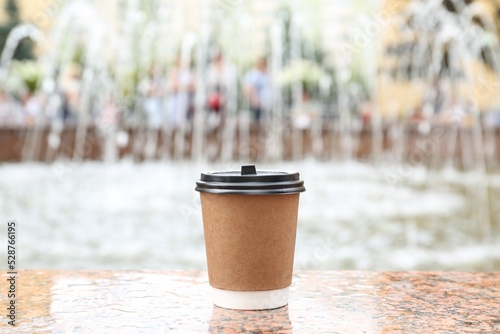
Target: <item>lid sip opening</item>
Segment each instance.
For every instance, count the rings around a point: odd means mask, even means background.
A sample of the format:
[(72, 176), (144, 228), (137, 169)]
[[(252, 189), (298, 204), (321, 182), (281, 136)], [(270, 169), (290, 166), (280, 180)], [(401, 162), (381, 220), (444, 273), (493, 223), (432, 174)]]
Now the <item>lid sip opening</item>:
[(241, 168), (241, 175), (256, 175), (257, 173), (255, 165), (243, 165)]
[(195, 191), (218, 194), (234, 194), (257, 195), (284, 194), (291, 194), (305, 192), (304, 182), (300, 178), (299, 173), (295, 172), (271, 171), (260, 171), (256, 169), (255, 165), (242, 165), (240, 171), (226, 171), (202, 173), (200, 179), (196, 183)]

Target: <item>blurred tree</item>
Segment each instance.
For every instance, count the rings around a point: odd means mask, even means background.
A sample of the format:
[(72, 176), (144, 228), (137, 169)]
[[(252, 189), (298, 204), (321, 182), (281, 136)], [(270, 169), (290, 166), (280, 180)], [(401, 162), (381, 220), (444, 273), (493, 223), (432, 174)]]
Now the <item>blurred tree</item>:
[[(296, 82), (300, 82), (303, 88), (312, 98), (316, 98), (319, 93), (319, 80), (312, 80), (309, 78), (300, 76), (308, 72), (303, 70), (303, 64), (306, 68), (312, 64), (312, 68), (321, 72), (326, 76), (332, 78), (335, 74), (335, 69), (326, 62), (326, 52), (315, 43), (317, 42), (307, 38), (299, 31), (293, 31), (292, 24), (292, 18), (293, 10), (288, 6), (283, 6), (276, 13), (276, 17), (282, 22), (283, 30), (282, 61), (285, 77), (290, 70), (295, 73)], [(284, 89), (284, 98), (287, 105), (291, 106), (292, 102), (292, 82), (288, 82)], [(337, 98), (333, 95), (336, 87), (331, 85), (330, 90), (332, 90), (329, 95), (333, 98)], [(267, 43), (268, 48), (267, 53), (270, 54), (271, 41), (269, 39)], [(267, 37), (270, 38), (270, 33)], [(297, 40), (293, 41), (294, 37)], [(294, 42), (299, 44), (294, 45)], [(294, 46), (297, 49), (293, 50)], [(294, 68), (299, 70), (294, 71)]]
[(497, 28), (497, 36), (500, 36), (500, 3), (497, 3), (496, 6), (495, 11), (496, 9), (495, 21)]
[[(0, 26), (0, 54), (2, 53), (9, 34), (13, 28), (22, 23), (20, 17), (19, 12), (19, 8), (16, 0), (6, 0), (4, 8), (6, 13), (8, 17), (6, 23)], [(21, 41), (18, 46), (16, 50), (14, 55), (14, 59), (20, 60), (33, 59), (35, 58), (33, 52), (33, 43), (30, 39), (26, 38)]]

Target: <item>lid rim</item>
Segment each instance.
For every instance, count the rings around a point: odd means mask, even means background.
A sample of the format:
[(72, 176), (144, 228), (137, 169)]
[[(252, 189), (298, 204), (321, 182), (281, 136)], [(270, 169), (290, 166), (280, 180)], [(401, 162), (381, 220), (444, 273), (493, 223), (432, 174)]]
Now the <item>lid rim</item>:
[(305, 187), (292, 188), (286, 189), (269, 189), (272, 191), (268, 191), (261, 189), (249, 189), (245, 190), (235, 189), (220, 189), (204, 188), (200, 188), (196, 187), (195, 190), (201, 193), (220, 194), (224, 194), (247, 195), (278, 195), (299, 194), (305, 191)]
[(238, 183), (216, 182), (208, 182), (200, 180), (196, 182), (197, 185), (209, 187), (233, 187), (252, 188), (265, 187), (263, 188), (272, 187), (283, 187), (287, 188), (292, 186), (301, 185), (305, 182), (301, 180), (294, 181), (276, 182), (272, 183), (268, 182), (244, 182)]
[(298, 172), (292, 172), (263, 170), (265, 171), (257, 171), (256, 174), (242, 174), (238, 171), (231, 171), (211, 172), (201, 173), (200, 179), (196, 183), (195, 190), (199, 192), (218, 194), (270, 195), (283, 194), (291, 194), (305, 192), (304, 181), (300, 180), (300, 176)]

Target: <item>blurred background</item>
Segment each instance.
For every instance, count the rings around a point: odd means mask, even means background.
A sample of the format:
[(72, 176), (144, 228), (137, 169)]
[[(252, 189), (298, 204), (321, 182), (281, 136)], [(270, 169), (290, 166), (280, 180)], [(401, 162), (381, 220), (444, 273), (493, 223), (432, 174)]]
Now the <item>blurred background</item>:
[(18, 250), (21, 268), (129, 268), (206, 269), (199, 198), (193, 187), (201, 172), (212, 170), (238, 170), (241, 163), (256, 163), (258, 168), (299, 171), (308, 191), (301, 195), (295, 269), (428, 270), (500, 271), (500, 3), (496, 0), (292, 0), (286, 1), (200, 0), (192, 1), (170, 0), (0, 0), (0, 217), (18, 221)]

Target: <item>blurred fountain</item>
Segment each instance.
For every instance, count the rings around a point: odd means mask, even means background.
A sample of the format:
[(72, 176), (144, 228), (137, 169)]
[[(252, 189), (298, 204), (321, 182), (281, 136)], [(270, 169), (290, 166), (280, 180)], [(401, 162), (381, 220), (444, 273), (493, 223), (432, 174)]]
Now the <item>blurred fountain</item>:
[[(21, 41), (28, 38), (39, 44), (42, 40), (42, 35), (36, 27), (30, 24), (22, 24), (12, 29), (8, 36), (4, 47), (0, 57), (0, 87), (4, 88), (6, 85), (15, 51)], [(32, 157), (36, 152), (37, 146), (35, 142), (32, 142), (29, 153)], [(31, 135), (36, 138), (40, 129), (37, 125)], [(43, 122), (42, 115), (37, 115), (36, 124), (39, 124)], [(25, 150), (23, 150), (23, 158), (25, 155)]]
[[(420, 123), (417, 129), (422, 142), (431, 143), (424, 146), (425, 154), (432, 155), (431, 165), (437, 166), (439, 159), (446, 170), (456, 167), (469, 170), (475, 177), (476, 182), (469, 189), (474, 200), (474, 226), (478, 226), (479, 234), (483, 240), (488, 241), (492, 231), (490, 212), (489, 189), (487, 170), (487, 148), (495, 146), (496, 136), (488, 135), (483, 129), (479, 111), (481, 97), (477, 97), (478, 78), (483, 77), (484, 72), (478, 73), (477, 64), (481, 63), (495, 71), (499, 70), (498, 57), (499, 46), (498, 39), (492, 34), (496, 29), (494, 22), (480, 4), (462, 0), (445, 3), (439, 0), (412, 1), (398, 18), (401, 31), (406, 36), (411, 36), (411, 46), (406, 48), (408, 53), (400, 56), (396, 77), (403, 81), (423, 82), (430, 90), (434, 97), (425, 101), (422, 107), (423, 113), (427, 120)], [(447, 110), (438, 110), (435, 104), (437, 99), (435, 94), (441, 94), (447, 99)], [(429, 122), (435, 119), (441, 119), (443, 128), (436, 133)], [(443, 157), (438, 144), (443, 139), (446, 143)], [(461, 160), (457, 167), (456, 153), (459, 148)], [(435, 136), (441, 131), (441, 135)]]
[[(227, 92), (226, 113), (222, 126), (214, 131), (205, 108), (206, 93), (205, 78), (213, 41), (214, 19), (217, 13), (212, 7), (218, 4), (205, 0), (200, 33), (182, 31), (188, 18), (172, 14), (176, 9), (172, 1), (162, 1), (158, 10), (145, 9), (145, 2), (138, 0), (117, 1), (107, 7), (116, 7), (118, 13), (116, 21), (104, 19), (96, 1), (75, 0), (63, 6), (49, 34), (50, 46), (42, 47), (39, 60), (43, 73), (39, 91), (43, 94), (42, 111), (35, 121), (34, 130), (27, 133), (22, 154), (24, 161), (35, 160), (53, 161), (59, 158), (70, 159), (78, 163), (91, 156), (91, 147), (100, 142), (101, 160), (115, 161), (120, 147), (129, 146), (133, 157), (139, 159), (168, 159), (217, 160), (230, 161), (238, 158), (244, 160), (255, 158), (280, 161), (286, 155), (282, 137), (289, 134), (284, 129), (291, 123), (289, 109), (281, 88), (276, 87), (274, 105), (266, 123), (260, 130), (256, 141), (251, 133), (251, 122), (246, 114), (240, 111), (245, 102), (239, 92), (243, 74), (241, 67), (254, 61), (246, 54), (250, 51), (244, 42), (236, 46), (235, 37), (251, 33), (251, 23), (235, 26), (250, 19), (249, 15), (237, 4), (224, 11), (225, 16), (221, 23), (227, 39), (218, 41), (230, 62), (237, 61), (240, 80)], [(146, 98), (138, 87), (140, 79), (148, 76), (152, 68), (157, 68), (162, 77), (177, 58), (180, 71), (193, 71), (196, 78), (195, 113), (188, 118), (184, 110), (175, 110), (178, 124), (169, 124), (168, 116), (153, 124), (146, 111)], [(285, 25), (281, 18), (276, 18), (271, 24), (269, 62), (273, 76), (279, 75), (287, 64), (283, 62), (284, 56), (293, 60), (302, 60), (307, 52), (301, 40), (301, 30), (305, 23), (303, 16), (293, 12), (290, 16), (290, 55), (284, 48)], [(15, 28), (1, 57), (0, 80), (7, 77), (13, 52), (21, 39), (26, 37), (37, 38), (39, 34), (34, 26), (25, 25)], [(292, 127), (293, 149), (292, 158), (300, 160), (303, 156), (302, 129)], [(323, 118), (316, 122), (313, 143), (316, 155), (321, 155)], [(68, 107), (66, 86), (72, 86), (78, 96), (69, 115), (63, 115)], [(292, 92), (292, 105), (301, 104), (302, 88), (299, 82), (294, 82)], [(191, 97), (186, 87), (180, 86), (178, 109), (183, 109)], [(69, 145), (62, 139), (63, 131), (74, 126), (74, 145)], [(160, 103), (163, 111), (168, 108), (167, 97), (171, 92), (165, 87)], [(41, 157), (42, 147), (46, 147), (45, 156)], [(106, 112), (119, 115), (101, 115)], [(296, 4), (296, 11), (300, 13), (300, 7)], [(215, 135), (215, 140), (207, 139)]]
[[(411, 47), (398, 57), (395, 73), (377, 74), (379, 35), (375, 34), (349, 57), (338, 54), (318, 60), (321, 47), (310, 41), (303, 32), (315, 25), (327, 25), (327, 19), (306, 14), (310, 5), (302, 1), (294, 1), (272, 18), (266, 31), (267, 49), (258, 52), (268, 56), (271, 74), (275, 79), (302, 60), (321, 66), (322, 73), (315, 80), (315, 98), (323, 108), (318, 118), (296, 119), (292, 111), (303, 108), (304, 78), (295, 78), (285, 86), (276, 84), (272, 109), (264, 125), (254, 126), (245, 111), (248, 103), (240, 92), (245, 71), (253, 61), (252, 50), (245, 41), (252, 38), (251, 16), (245, 3), (228, 4), (220, 11), (221, 3), (204, 1), (198, 19), (198, 29), (187, 29), (190, 23), (186, 16), (174, 14), (184, 6), (174, 1), (159, 1), (156, 5), (140, 0), (113, 1), (106, 6), (117, 11), (113, 20), (105, 19), (96, 1), (74, 0), (63, 7), (50, 32), (50, 47), (42, 48), (40, 63), (44, 73), (39, 89), (44, 95), (42, 112), (36, 119), (34, 130), (27, 134), (23, 150), (23, 160), (52, 160), (65, 157), (80, 162), (90, 156), (90, 146), (100, 142), (101, 160), (112, 161), (123, 155), (118, 151), (125, 146), (136, 160), (173, 159), (223, 161), (259, 159), (275, 162), (287, 158), (299, 160), (308, 155), (318, 159), (333, 158), (348, 161), (356, 159), (362, 147), (365, 130), (370, 138), (370, 160), (378, 165), (389, 155), (405, 161), (412, 136), (398, 117), (406, 121), (412, 117), (395, 105), (394, 110), (380, 110), (373, 106), (367, 122), (359, 112), (363, 100), (374, 101), (384, 82), (377, 77), (394, 76), (398, 81), (419, 83), (433, 94), (441, 93), (458, 106), (449, 108), (454, 115), (436, 114), (432, 96), (423, 102), (422, 111), (426, 119), (417, 125), (417, 134), (425, 140), (432, 136), (433, 120), (446, 117), (453, 120), (446, 123), (445, 150), (432, 149), (429, 165), (438, 168), (443, 166), (475, 169), (484, 174), (493, 159), (496, 143), (493, 130), (482, 128), (476, 96), (460, 96), (464, 89), (473, 92), (478, 83), (475, 62), (484, 61), (497, 67), (498, 40), (487, 34), (495, 28), (493, 22), (480, 5), (462, 0), (454, 1), (452, 12), (440, 0), (412, 1), (403, 12), (390, 18), (399, 27), (405, 43), (410, 37)], [(213, 118), (206, 109), (206, 74), (214, 44), (238, 69), (238, 80), (228, 91), (223, 125), (212, 126)], [(187, 86), (180, 84), (174, 125), (168, 115), (170, 89), (167, 74), (175, 62), (181, 73), (191, 71), (196, 81), (196, 94), (192, 97)], [(0, 82), (7, 77), (13, 52), (20, 39), (27, 37), (38, 39), (39, 32), (33, 26), (23, 25), (13, 30), (0, 61)], [(147, 110), (148, 98), (139, 85), (154, 70), (163, 87), (157, 102), (163, 116), (153, 121)], [(73, 119), (64, 119), (61, 110), (66, 106), (63, 77), (69, 73), (77, 83), (79, 97)], [(374, 22), (370, 15), (380, 10), (377, 5), (353, 5), (361, 18), (355, 21), (360, 27)], [(75, 126), (75, 145), (63, 148), (62, 132), (69, 126)], [(352, 29), (329, 43), (355, 43), (357, 29)], [(194, 102), (194, 115), (186, 115), (186, 106), (191, 98)], [(103, 117), (103, 110), (114, 108), (115, 117)], [(329, 155), (325, 154), (326, 147), (339, 148)], [(47, 145), (45, 156), (40, 158), (40, 148)], [(459, 147), (463, 153), (457, 165), (456, 157)], [(357, 76), (366, 81), (359, 84)], [(41, 135), (48, 128), (48, 136)]]
[[(324, 200), (326, 209), (332, 197), (338, 203), (363, 194), (367, 200), (347, 207), (354, 217), (355, 234), (362, 235), (368, 230), (364, 224), (372, 209), (382, 221), (390, 211), (395, 234), (401, 232), (409, 250), (417, 249), (427, 233), (422, 225), (434, 232), (452, 235), (460, 228), (460, 236), (469, 231), (483, 244), (493, 241), (495, 215), (490, 201), (491, 179), (488, 170), (497, 160), (496, 127), (483, 127), (480, 110), (481, 97), (474, 92), (479, 83), (478, 63), (497, 69), (498, 39), (489, 33), (495, 25), (480, 5), (465, 0), (447, 1), (455, 6), (454, 12), (445, 7), (442, 0), (411, 1), (406, 9), (387, 19), (400, 31), (403, 46), (389, 72), (378, 68), (387, 54), (381, 55), (381, 36), (374, 32), (361, 47), (355, 42), (360, 29), (375, 22), (371, 15), (379, 10), (379, 2), (341, 2), (343, 6), (363, 13), (349, 18), (347, 27), (340, 21), (330, 22), (330, 1), (294, 0), (282, 8), (277, 6), (267, 19), (266, 28), (259, 32), (250, 1), (200, 1), (199, 13), (188, 13), (189, 5), (181, 1), (113, 0), (106, 4), (111, 13), (102, 10), (103, 3), (93, 0), (73, 0), (61, 8), (48, 37), (49, 43), (41, 43), (39, 63), (44, 74), (37, 90), (42, 94), (42, 113), (38, 114), (32, 129), (27, 130), (22, 153), (24, 161), (71, 161), (74, 167), (89, 158), (103, 160), (108, 171), (121, 168), (121, 181), (132, 171), (115, 162), (124, 157), (139, 161), (167, 160), (169, 168), (184, 169), (183, 159), (204, 167), (207, 163), (222, 162), (226, 166), (237, 161), (256, 161), (270, 165), (285, 160), (303, 161), (300, 167), (317, 178), (315, 200)], [(273, 107), (261, 123), (254, 121), (242, 89), (245, 74), (260, 55), (266, 57), (273, 82)], [(450, 193), (453, 187), (460, 188), (470, 208), (463, 227), (441, 222), (439, 196), (432, 196), (426, 205), (433, 208), (437, 198), (436, 214), (419, 215), (421, 189), (434, 193)], [(207, 106), (208, 75), (215, 48), (235, 73), (225, 95), (223, 116), (212, 113)], [(412, 112), (401, 108), (405, 96), (396, 96), (386, 111), (374, 105), (381, 91), (391, 80), (424, 88), (420, 120), (414, 121)], [(11, 60), (19, 41), (26, 38), (42, 41), (40, 32), (30, 24), (13, 29), (0, 59), (0, 86), (11, 73)], [(334, 212), (335, 227), (325, 225), (323, 219), (331, 219), (329, 210), (320, 220), (312, 208), (318, 204), (312, 201), (309, 207), (310, 220), (306, 223), (320, 231), (344, 225)], [(76, 89), (78, 97), (70, 116), (66, 116), (68, 85)], [(335, 48), (327, 50), (326, 45), (346, 45), (354, 52), (347, 56)], [(328, 9), (313, 17), (308, 11), (313, 2)], [(321, 179), (325, 174), (335, 191), (324, 193)], [(159, 86), (158, 93), (151, 98), (148, 87), (151, 82)], [(439, 93), (446, 101), (446, 108), (435, 106)], [(412, 204), (398, 197), (407, 192), (410, 187)], [(382, 179), (386, 174), (397, 175), (394, 184)], [(355, 164), (357, 159), (364, 159), (376, 167)], [(142, 179), (136, 176), (136, 189), (142, 188)], [(315, 40), (309, 30), (320, 27)], [(155, 169), (155, 177), (162, 179), (161, 168)], [(148, 164), (142, 166), (149, 181)], [(385, 227), (375, 221), (383, 236)], [(345, 183), (338, 196), (336, 187)], [(179, 86), (172, 87), (175, 75)], [(323, 165), (311, 161), (328, 160)], [(399, 222), (399, 214), (406, 218)]]
[[(217, 3), (205, 1), (200, 16), (199, 31), (184, 29), (187, 17), (173, 15), (179, 5), (169, 1), (161, 1), (157, 11), (141, 0), (127, 0), (111, 4), (118, 12), (116, 20), (105, 20), (94, 1), (74, 1), (63, 7), (50, 33), (51, 47), (41, 53), (40, 62), (44, 72), (44, 79), (40, 88), (45, 95), (44, 110), (25, 142), (23, 156), (25, 160), (39, 160), (42, 130), (48, 125), (46, 162), (65, 155), (79, 163), (88, 156), (90, 128), (98, 127), (98, 141), (103, 141), (102, 156), (111, 161), (118, 157), (118, 137), (131, 141), (131, 155), (138, 159), (161, 159), (224, 160), (247, 159), (282, 160), (288, 153), (293, 160), (303, 159), (305, 154), (324, 159), (325, 146), (340, 147), (331, 155), (345, 161), (355, 160), (361, 148), (363, 128), (371, 135), (371, 162), (379, 164), (385, 155), (406, 157), (406, 127), (395, 117), (382, 118), (382, 113), (397, 115), (401, 110), (384, 111), (373, 108), (366, 128), (358, 112), (363, 99), (374, 99), (377, 93), (377, 61), (378, 35), (371, 36), (366, 44), (349, 57), (334, 55), (332, 62), (321, 60), (323, 68), (335, 68), (334, 73), (322, 73), (316, 82), (317, 98), (324, 108), (320, 117), (297, 124), (291, 111), (302, 108), (304, 86), (299, 77), (288, 83), (289, 90), (277, 85), (274, 92), (274, 104), (266, 123), (260, 127), (256, 138), (244, 110), (246, 101), (239, 92), (244, 70), (252, 62), (245, 53), (251, 52), (238, 37), (253, 33), (245, 24), (248, 14), (244, 4), (231, 5), (222, 12), (216, 10)], [(458, 99), (463, 87), (472, 92), (477, 84), (473, 63), (484, 58), (496, 67), (497, 40), (485, 39), (485, 31), (493, 30), (494, 24), (480, 6), (462, 0), (454, 2), (455, 12), (451, 12), (438, 0), (411, 2), (402, 13), (391, 18), (399, 27), (404, 36), (412, 36), (412, 47), (399, 57), (394, 76), (397, 80), (419, 82), (430, 90), (437, 89), (446, 97)], [(466, 101), (456, 101), (457, 107), (449, 109), (463, 115), (450, 116), (458, 126), (450, 126), (445, 137), (447, 150), (432, 150), (431, 166), (456, 166), (456, 148), (462, 149), (460, 167), (486, 169), (485, 156), (493, 156), (495, 137), (490, 133), (484, 138), (474, 95)], [(269, 44), (267, 51), (272, 77), (277, 77), (298, 61), (318, 62), (315, 55), (320, 51), (302, 34), (315, 21), (306, 14), (307, 4), (295, 0), (288, 9), (270, 20), (267, 36)], [(191, 71), (196, 79), (195, 112), (189, 116), (183, 114), (191, 97), (187, 87), (181, 84), (174, 125), (165, 115), (153, 122), (147, 112), (147, 96), (138, 89), (140, 80), (148, 77), (153, 69), (158, 72), (164, 87), (158, 102), (163, 114), (168, 113), (168, 89), (166, 73), (177, 60), (180, 72)], [(239, 80), (229, 92), (223, 126), (215, 130), (206, 109), (206, 74), (213, 44), (218, 44), (222, 52), (239, 67)], [(61, 135), (68, 122), (60, 116), (64, 101), (61, 78), (71, 62), (76, 62), (79, 97), (75, 126), (75, 143), (70, 152), (61, 148)], [(1, 58), (0, 79), (8, 74), (11, 55), (20, 39), (26, 37), (38, 38), (36, 28), (26, 25), (15, 29)], [(427, 119), (418, 125), (418, 136), (431, 137), (432, 119), (437, 118), (432, 98), (426, 98), (421, 110)], [(99, 117), (109, 103), (110, 96), (116, 101), (119, 117)], [(372, 19), (366, 14), (378, 11), (377, 5), (362, 5), (363, 18), (357, 21), (361, 27)], [(356, 38), (354, 29), (343, 36), (344, 42), (351, 43)], [(360, 74), (364, 77), (367, 93), (356, 80)], [(465, 118), (471, 118), (472, 128), (462, 127)], [(391, 151), (387, 152), (384, 144), (386, 136), (391, 143)], [(112, 120), (108, 127), (101, 126), (102, 119)], [(323, 136), (324, 129), (329, 129), (335, 135)], [(470, 101), (473, 107), (464, 107)]]
[(9, 69), (16, 50), (21, 41), (27, 38), (39, 43), (42, 39), (42, 35), (39, 30), (31, 24), (22, 24), (12, 29), (8, 36), (4, 47), (0, 56), (0, 86), (5, 87), (5, 81), (8, 75)]

